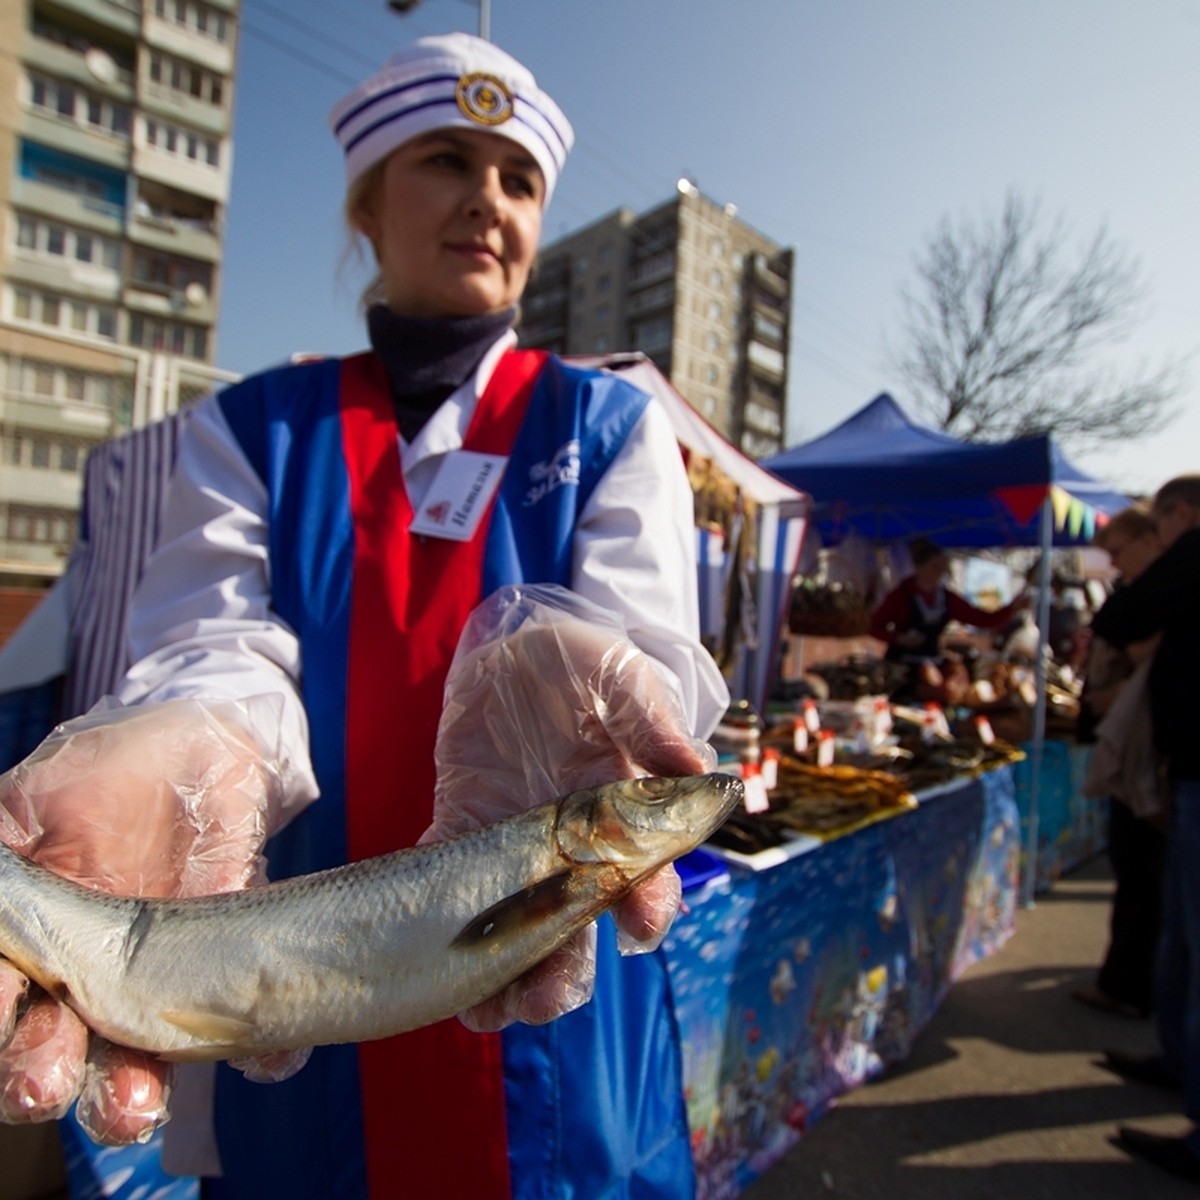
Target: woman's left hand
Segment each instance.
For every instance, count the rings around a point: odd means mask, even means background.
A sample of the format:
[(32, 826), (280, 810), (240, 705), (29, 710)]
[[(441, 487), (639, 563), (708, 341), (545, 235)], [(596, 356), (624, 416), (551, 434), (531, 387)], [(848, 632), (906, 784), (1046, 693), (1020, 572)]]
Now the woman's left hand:
[[(607, 624), (529, 597), (547, 589), (527, 589), (517, 604), (523, 616), (514, 629), (503, 624), (457, 658), (451, 673), (437, 749), (439, 779), (433, 823), (421, 841), (441, 840), (494, 822), (571, 791), (640, 775), (682, 776), (712, 770), (717, 759), (711, 747), (692, 736), (673, 686), (654, 661), (635, 647), (615, 622)], [(459, 1016), (472, 1029), (497, 1029), (514, 1021), (541, 1024), (579, 1006), (591, 997), (595, 970), (595, 930), (593, 926), (496, 997)], [(658, 947), (679, 907), (681, 888), (675, 868), (667, 866), (642, 882), (614, 911), (621, 953), (641, 953)]]

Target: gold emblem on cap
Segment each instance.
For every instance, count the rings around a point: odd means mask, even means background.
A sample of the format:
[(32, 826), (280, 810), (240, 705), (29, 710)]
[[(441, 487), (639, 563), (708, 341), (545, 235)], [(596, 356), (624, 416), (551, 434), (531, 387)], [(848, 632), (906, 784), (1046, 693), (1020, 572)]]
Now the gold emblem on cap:
[(472, 73), (461, 76), (456, 86), (455, 97), (460, 110), (470, 119), (481, 124), (492, 126), (504, 123), (513, 115), (513, 95), (503, 82), (494, 76), (484, 73)]

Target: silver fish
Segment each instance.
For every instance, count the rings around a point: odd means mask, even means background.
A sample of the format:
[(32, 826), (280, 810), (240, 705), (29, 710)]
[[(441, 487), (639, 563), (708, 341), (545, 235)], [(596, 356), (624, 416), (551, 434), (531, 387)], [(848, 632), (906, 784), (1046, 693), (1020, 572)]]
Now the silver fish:
[(628, 893), (634, 883), (701, 843), (741, 800), (741, 782), (726, 774), (673, 778), (643, 778), (579, 791), (465, 836), (235, 893), (173, 900), (120, 898), (76, 885), (0, 846), (0, 954), (74, 1009), (89, 1027), (110, 1040), (174, 1060), (220, 1059), (385, 1037), (447, 1018), (496, 994)]

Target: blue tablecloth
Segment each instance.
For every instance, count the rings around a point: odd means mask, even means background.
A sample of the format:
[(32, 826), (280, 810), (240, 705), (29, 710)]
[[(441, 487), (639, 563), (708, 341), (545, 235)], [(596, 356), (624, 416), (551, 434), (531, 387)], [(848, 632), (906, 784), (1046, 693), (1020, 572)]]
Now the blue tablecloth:
[[(1054, 740), (1043, 742), (1037, 803), (1038, 845), (1034, 887), (1037, 892), (1047, 892), (1059, 878), (1106, 848), (1108, 834), (1109, 800), (1084, 797), (1081, 790), (1090, 754), (1090, 747)], [(1014, 766), (1016, 796), (1021, 816), (1022, 874), (1024, 878), (1034, 761), (1034, 746), (1027, 742), (1021, 746), (1027, 758)]]
[[(701, 853), (688, 861), (686, 907), (664, 944), (676, 1027), (680, 1040), (698, 1200), (732, 1197), (785, 1152), (837, 1097), (905, 1055), (959, 973), (1003, 944), (1014, 928), (1020, 848), (1013, 768), (1005, 767), (921, 796), (921, 806), (842, 838), (819, 844), (764, 871), (743, 870)], [(73, 1200), (101, 1197), (195, 1200), (197, 1181), (164, 1177), (159, 1164), (160, 1134), (147, 1146), (108, 1150), (93, 1146), (70, 1120), (61, 1122)]]
[(733, 1197), (794, 1144), (834, 1098), (904, 1057), (955, 979), (967, 966), (997, 949), (1012, 933), (1018, 896), (1019, 824), (1011, 766), (922, 795), (920, 807), (757, 872), (736, 867), (685, 891), (687, 912), (678, 919), (665, 944), (674, 1009), (683, 1055), (684, 1084), (699, 1200)]

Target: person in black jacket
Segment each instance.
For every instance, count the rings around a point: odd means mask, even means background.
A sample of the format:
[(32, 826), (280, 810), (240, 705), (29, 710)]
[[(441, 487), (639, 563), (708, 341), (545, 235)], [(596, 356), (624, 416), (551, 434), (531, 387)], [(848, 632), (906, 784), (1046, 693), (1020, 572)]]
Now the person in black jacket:
[[(1094, 983), (1073, 990), (1073, 998), (1092, 1007), (1122, 1015), (1144, 1017), (1153, 1010), (1155, 952), (1161, 925), (1162, 895), (1165, 864), (1165, 809), (1152, 811), (1144, 796), (1112, 795), (1108, 828), (1108, 851), (1115, 881), (1108, 948)], [(1131, 644), (1119, 650), (1100, 636), (1091, 637), (1077, 735), (1079, 742), (1095, 742), (1095, 730), (1130, 680), (1136, 666), (1155, 654), (1158, 638)], [(1093, 543), (1107, 553), (1118, 575), (1116, 592), (1138, 578), (1162, 551), (1155, 520), (1148, 510), (1137, 506), (1117, 512), (1095, 535)]]
[(1113, 1141), (1122, 1148), (1184, 1178), (1200, 1182), (1200, 730), (1196, 722), (1196, 687), (1200, 677), (1200, 476), (1179, 476), (1164, 484), (1154, 496), (1153, 513), (1164, 552), (1135, 580), (1112, 596), (1093, 622), (1093, 633), (1120, 647), (1161, 633), (1161, 641), (1148, 680), (1155, 747), (1166, 761), (1172, 801), (1167, 840), (1167, 869), (1162, 928), (1157, 955), (1155, 1006), (1161, 1053), (1144, 1059), (1107, 1051), (1106, 1065), (1121, 1076), (1183, 1092), (1184, 1112), (1194, 1123), (1190, 1132), (1176, 1138), (1120, 1125)]

